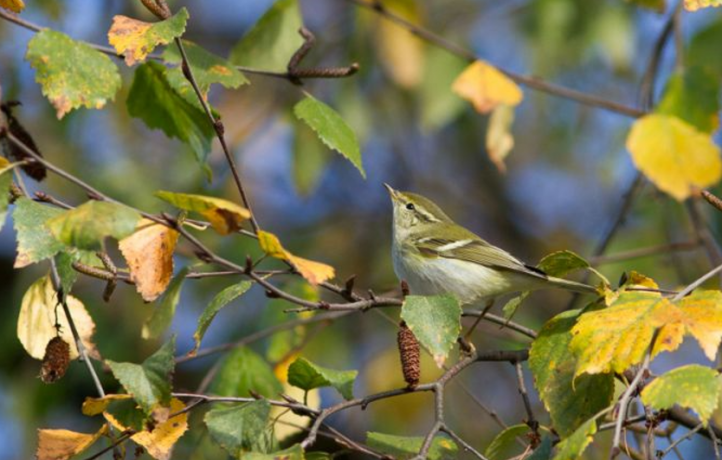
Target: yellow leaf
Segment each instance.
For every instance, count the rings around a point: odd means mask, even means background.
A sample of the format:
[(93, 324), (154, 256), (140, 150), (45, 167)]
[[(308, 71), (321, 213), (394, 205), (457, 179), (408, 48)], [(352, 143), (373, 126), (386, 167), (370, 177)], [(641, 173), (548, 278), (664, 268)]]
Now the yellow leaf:
[(514, 118), (514, 108), (508, 105), (502, 104), (493, 109), (487, 128), (486, 139), (486, 146), (487, 152), (491, 160), (496, 166), (501, 173), (506, 172), (506, 168), (504, 160), (514, 146), (514, 139), (511, 133), (511, 128)]
[(522, 101), (523, 95), (521, 89), (509, 78), (493, 66), (479, 59), (467, 67), (456, 79), (452, 85), (452, 90), (458, 95), (472, 103), (475, 109), (481, 113), (488, 113), (501, 104), (513, 107), (517, 105)]
[(25, 7), (24, 0), (0, 0), (0, 7), (4, 8), (11, 11), (15, 13), (20, 13)]
[(114, 401), (123, 400), (132, 398), (132, 395), (126, 394), (111, 394), (101, 398), (86, 397), (86, 398), (82, 405), (82, 413), (87, 416), (92, 416), (97, 415), (105, 411), (110, 403)]
[[(389, 21), (376, 17), (372, 24), (376, 41), (377, 50), (381, 63), (395, 83), (404, 88), (409, 89), (416, 87), (422, 80), (424, 65), (424, 43), (406, 29)], [(416, 2), (412, 0), (390, 0), (383, 5), (413, 23), (420, 23), (420, 16)]]
[(698, 342), (709, 359), (713, 361), (722, 338), (722, 291), (698, 291), (676, 303), (656, 293), (627, 291), (621, 293), (609, 308), (587, 313), (581, 316), (572, 331), (574, 336), (570, 345), (579, 357), (576, 374), (589, 373), (622, 372), (631, 366), (642, 361), (656, 330), (659, 329), (652, 353), (652, 358), (663, 351), (674, 351), (680, 346), (686, 333), (692, 335)]
[[(62, 307), (58, 302), (57, 295), (52, 285), (50, 278), (46, 276), (35, 282), (26, 292), (22, 300), (17, 326), (17, 334), (18, 338), (29, 355), (39, 360), (43, 359), (48, 342), (57, 335), (56, 317), (60, 326), (60, 337), (70, 345), (70, 359), (78, 358), (78, 351), (69, 325)], [(80, 300), (71, 296), (67, 296), (67, 303), (73, 320), (84, 345), (93, 356), (98, 354), (92, 339), (95, 328), (94, 322)]]
[(702, 8), (713, 7), (717, 7), (722, 6), (722, 0), (684, 0), (684, 7), (687, 11), (691, 11), (693, 12), (698, 10)]
[[(188, 428), (188, 411), (179, 415), (171, 416), (166, 421), (155, 426), (152, 431), (144, 430), (133, 435), (130, 439), (145, 448), (150, 456), (158, 460), (168, 460), (171, 456), (172, 448)], [(103, 414), (107, 421), (120, 431), (124, 431), (128, 428), (123, 426), (120, 421), (108, 412), (104, 412)], [(172, 398), (170, 404), (170, 415), (180, 412), (186, 407), (184, 403), (176, 398)]]
[(718, 182), (722, 174), (722, 160), (720, 160), (720, 150), (709, 134), (701, 132), (687, 123), (673, 116), (653, 114), (641, 118), (634, 123), (627, 139), (626, 145), (636, 166), (659, 188), (680, 201), (688, 198), (694, 189), (710, 186)]
[(107, 425), (104, 425), (98, 432), (88, 434), (75, 432), (63, 429), (42, 429), (38, 430), (38, 434), (39, 440), (36, 454), (37, 460), (65, 460), (84, 451), (98, 440), (101, 436), (107, 432)]
[(108, 40), (118, 53), (124, 55), (125, 61), (128, 66), (144, 61), (149, 53), (153, 51), (156, 46), (168, 44), (174, 39), (182, 35), (185, 30), (188, 13), (183, 7), (177, 14), (165, 20), (154, 23), (149, 23), (120, 15), (114, 16), (112, 25), (108, 32)]
[(206, 218), (214, 229), (221, 235), (227, 235), (240, 229), (240, 224), (251, 216), (250, 212), (245, 208), (230, 201), (224, 199), (200, 195), (180, 193), (176, 193), (164, 191), (159, 191), (154, 194), (159, 198), (181, 209), (197, 212)]
[(137, 290), (146, 302), (150, 302), (154, 300), (164, 292), (171, 280), (173, 272), (173, 255), (179, 235), (177, 231), (163, 225), (157, 224), (147, 219), (143, 219), (139, 224), (136, 231), (130, 236), (123, 239), (119, 242), (119, 248), (129, 267), (131, 279), (135, 282)]
[(258, 232), (259, 243), (264, 252), (272, 257), (283, 260), (287, 260), (306, 280), (315, 285), (323, 282), (334, 277), (335, 273), (334, 268), (326, 264), (305, 259), (294, 255), (285, 249), (276, 235), (263, 231)]

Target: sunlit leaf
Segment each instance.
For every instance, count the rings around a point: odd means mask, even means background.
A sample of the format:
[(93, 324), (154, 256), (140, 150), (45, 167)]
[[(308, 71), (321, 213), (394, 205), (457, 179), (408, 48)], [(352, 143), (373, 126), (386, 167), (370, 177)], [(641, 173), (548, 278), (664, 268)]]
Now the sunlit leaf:
[(211, 388), (213, 392), (218, 395), (248, 397), (253, 392), (269, 398), (276, 398), (284, 389), (269, 365), (263, 358), (248, 348), (242, 347), (232, 350), (225, 358)]
[[(396, 84), (407, 89), (416, 87), (421, 81), (424, 69), (424, 42), (405, 28), (377, 16), (372, 24), (376, 47), (380, 62)], [(419, 3), (412, 0), (389, 0), (383, 6), (413, 23), (420, 23)]]
[(552, 460), (578, 460), (588, 446), (592, 441), (594, 435), (597, 431), (597, 427), (596, 418), (592, 418), (577, 429), (572, 435), (565, 439), (557, 445), (557, 452)]
[(63, 429), (38, 429), (38, 447), (36, 453), (37, 460), (66, 460), (81, 453), (91, 446), (103, 435), (108, 431), (105, 425), (98, 432), (88, 434), (75, 432)]
[[(236, 67), (226, 60), (209, 52), (202, 47), (190, 41), (183, 40), (183, 46), (194, 77), (202, 94), (206, 96), (212, 84), (220, 84), (227, 88), (237, 88), (250, 82)], [(162, 56), (165, 61), (171, 63), (180, 65), (182, 62), (182, 58), (177, 47), (167, 47)], [(177, 73), (179, 78), (185, 78), (182, 73), (182, 69), (179, 67), (171, 71), (171, 73)]]
[(346, 371), (341, 371), (325, 368), (311, 362), (304, 358), (297, 358), (290, 366), (288, 370), (288, 382), (292, 385), (307, 391), (317, 388), (328, 386), (334, 387), (347, 400), (353, 399), (353, 387), (358, 371), (354, 370)]
[(228, 407), (220, 407), (212, 409), (206, 413), (204, 420), (211, 436), (216, 442), (233, 456), (237, 458), (245, 451), (261, 450), (257, 448), (265, 445), (264, 437), (271, 407), (269, 402), (265, 400), (259, 400), (254, 402)]
[(180, 298), (182, 285), (188, 271), (188, 267), (184, 267), (175, 277), (171, 282), (160, 303), (154, 310), (151, 316), (144, 322), (141, 334), (144, 339), (158, 338), (164, 333), (171, 324), (175, 315), (175, 311)]
[(230, 57), (231, 62), (238, 65), (277, 71), (285, 71), (290, 58), (303, 43), (303, 39), (298, 32), (303, 25), (297, 0), (277, 0), (274, 4), (232, 50)]
[(506, 303), (502, 309), (503, 314), (504, 318), (508, 320), (512, 318), (515, 314), (518, 309), (524, 301), (529, 295), (530, 291), (523, 291), (518, 295), (512, 298)]
[(684, 0), (684, 8), (688, 11), (693, 12), (703, 8), (713, 7), (717, 7), (722, 6), (722, 0)]
[(333, 267), (322, 263), (309, 260), (298, 257), (289, 252), (282, 246), (278, 237), (271, 233), (263, 231), (258, 232), (259, 243), (264, 252), (272, 257), (290, 262), (302, 276), (312, 284), (316, 285), (334, 277), (335, 271)]
[(73, 209), (67, 211), (47, 221), (47, 226), (55, 238), (67, 245), (88, 250), (101, 250), (103, 241), (107, 237), (121, 239), (133, 233), (141, 218), (140, 214), (127, 206), (111, 202), (91, 200)]
[[(392, 455), (399, 460), (407, 460), (416, 456), (421, 448), (424, 440), (422, 437), (410, 437), (398, 436), (374, 432), (368, 432), (366, 441), (369, 446), (381, 452)], [(443, 436), (436, 436), (433, 441), (427, 456), (428, 460), (456, 460), (459, 454), (457, 444), (448, 438)]]
[(359, 171), (363, 178), (367, 177), (363, 168), (360, 148), (356, 135), (336, 111), (327, 105), (307, 94), (305, 98), (294, 106), (294, 114), (316, 132), (321, 141), (330, 148), (338, 152), (350, 161)]
[(100, 398), (86, 397), (85, 401), (83, 402), (81, 411), (84, 415), (89, 416), (98, 415), (107, 410), (108, 406), (115, 401), (130, 399), (132, 396), (128, 394), (110, 394)]
[(511, 132), (511, 127), (514, 120), (514, 107), (504, 104), (500, 104), (493, 109), (490, 116), (486, 134), (486, 149), (490, 159), (495, 165), (500, 172), (506, 172), (506, 167), (504, 161), (510, 152), (514, 145), (514, 139)]
[(21, 268), (53, 256), (67, 247), (63, 243), (55, 239), (46, 224), (48, 220), (62, 214), (63, 210), (38, 203), (26, 197), (21, 197), (15, 203), (15, 207), (12, 215), (18, 243), (17, 250), (17, 255), (14, 266), (16, 268)]
[[(157, 460), (169, 460), (171, 457), (172, 449), (175, 444), (182, 436), (188, 428), (188, 412), (179, 413), (186, 408), (184, 403), (176, 398), (171, 398), (169, 405), (168, 411), (171, 416), (166, 420), (154, 425), (151, 430), (145, 428), (132, 435), (130, 439), (141, 446), (145, 448), (148, 454)], [(118, 430), (122, 432), (132, 427), (125, 426), (114, 416), (108, 412), (104, 412), (104, 417)], [(181, 413), (178, 415), (173, 414)]]
[(590, 266), (587, 261), (572, 251), (562, 250), (550, 254), (541, 259), (537, 267), (550, 276), (561, 277), (576, 270), (587, 268)]
[(520, 88), (504, 74), (493, 66), (483, 61), (478, 60), (470, 65), (457, 77), (452, 86), (453, 91), (461, 97), (469, 101), (479, 113), (488, 113), (501, 104), (514, 107), (522, 101), (523, 95)]
[(656, 329), (660, 329), (652, 351), (652, 357), (663, 351), (672, 351), (678, 348), (686, 333), (695, 337), (710, 360), (714, 360), (722, 335), (722, 293), (718, 291), (698, 291), (674, 304), (670, 300), (655, 293), (641, 292), (622, 292), (609, 308), (583, 314), (573, 329), (574, 336), (570, 346), (579, 358), (576, 374), (587, 373), (622, 372), (632, 365), (640, 363), (644, 357)]
[(139, 118), (151, 129), (160, 129), (169, 137), (175, 138), (189, 145), (195, 154), (200, 164), (204, 166), (207, 155), (211, 148), (211, 140), (214, 135), (214, 128), (204, 112), (176, 91), (169, 81), (168, 76), (169, 69), (158, 63), (150, 61), (141, 65), (135, 70), (133, 82), (127, 100), (127, 106), (128, 112), (132, 117)]
[(579, 426), (611, 403), (614, 389), (614, 377), (611, 373), (575, 376), (577, 365), (577, 358), (570, 346), (572, 335), (571, 331), (581, 311), (577, 310), (570, 310), (557, 315), (545, 324), (534, 341), (530, 350), (529, 364), (540, 398), (549, 412), (555, 429), (562, 437), (570, 436)]
[(657, 113), (674, 116), (688, 123), (703, 132), (714, 132), (719, 126), (719, 79), (715, 74), (703, 67), (695, 66), (691, 67), (687, 66), (684, 70), (676, 73), (670, 77), (661, 100), (655, 109)]
[(680, 201), (688, 198), (695, 188), (703, 188), (717, 183), (722, 175), (722, 162), (719, 148), (713, 141), (710, 135), (699, 131), (687, 123), (673, 116), (652, 114), (643, 117), (635, 122), (629, 134), (626, 144), (638, 169), (644, 173), (657, 187)]
[(72, 39), (63, 33), (49, 29), (43, 29), (34, 36), (28, 44), (26, 58), (36, 70), (36, 80), (41, 86), (43, 93), (55, 108), (59, 119), (72, 110), (81, 107), (100, 109), (106, 104), (107, 100), (112, 100), (121, 85), (121, 80), (116, 66), (109, 57), (86, 44)]
[(15, 13), (20, 13), (25, 7), (24, 0), (0, 0), (0, 7), (11, 11)]
[(118, 379), (128, 393), (132, 395), (146, 414), (150, 415), (158, 409), (168, 408), (171, 398), (171, 375), (174, 369), (175, 337), (165, 344), (141, 364), (122, 362), (106, 361), (116, 379)]
[(119, 15), (114, 16), (112, 25), (108, 33), (108, 40), (118, 53), (123, 55), (128, 66), (132, 66), (137, 63), (145, 61), (146, 57), (158, 46), (167, 44), (184, 33), (189, 15), (186, 8), (181, 8), (174, 16), (158, 22), (150, 23)]
[(448, 295), (428, 296), (412, 296), (405, 297), (402, 308), (401, 316), (423, 347), (429, 351), (439, 367), (443, 364), (450, 350), (456, 342), (461, 329), (460, 320), (462, 311), (458, 301), (453, 297)]
[[(70, 358), (75, 359), (79, 355), (72, 332), (64, 312), (63, 307), (59, 304), (57, 294), (49, 277), (46, 276), (38, 280), (29, 287), (23, 297), (17, 325), (17, 334), (18, 338), (29, 355), (38, 360), (42, 360), (48, 343), (53, 337), (59, 336), (70, 345)], [(71, 316), (85, 348), (92, 354), (98, 355), (92, 339), (95, 329), (95, 323), (85, 308), (81, 301), (71, 296), (67, 296), (66, 300)], [(56, 318), (60, 328), (60, 332), (55, 328)]]
[(521, 436), (522, 437), (531, 430), (527, 424), (517, 424), (504, 429), (493, 439), (491, 443), (484, 452), (484, 455), (490, 460), (500, 460), (510, 458), (509, 454), (514, 446), (519, 447), (516, 443), (516, 438)]
[(155, 196), (181, 209), (197, 212), (206, 218), (217, 232), (224, 235), (237, 231), (244, 220), (250, 218), (250, 212), (245, 208), (230, 201), (224, 199), (199, 195), (161, 191), (157, 191)]
[(147, 219), (143, 219), (139, 222), (135, 233), (119, 241), (119, 248), (129, 268), (131, 280), (135, 282), (136, 288), (146, 302), (150, 302), (156, 299), (164, 292), (171, 280), (173, 269), (173, 255), (179, 235), (177, 231), (166, 226), (155, 223)]
[(718, 404), (721, 387), (720, 377), (716, 370), (706, 366), (693, 364), (674, 369), (658, 377), (643, 389), (641, 395), (643, 403), (659, 410), (671, 408), (676, 405), (694, 410), (699, 416), (703, 424), (707, 423)]
[(239, 296), (243, 295), (253, 284), (248, 281), (242, 281), (242, 282), (229, 286), (217, 294), (210, 303), (204, 310), (199, 318), (197, 328), (193, 336), (195, 343), (194, 348), (188, 354), (193, 356), (199, 348), (204, 335), (207, 329), (219, 311)]

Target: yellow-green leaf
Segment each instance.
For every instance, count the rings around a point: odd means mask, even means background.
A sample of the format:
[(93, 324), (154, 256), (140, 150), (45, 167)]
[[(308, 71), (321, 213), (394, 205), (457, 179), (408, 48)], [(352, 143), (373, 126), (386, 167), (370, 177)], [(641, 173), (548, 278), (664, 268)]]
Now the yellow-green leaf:
[(713, 7), (717, 7), (722, 6), (722, 0), (684, 0), (684, 8), (688, 11), (693, 12), (703, 8)]
[(119, 15), (114, 16), (112, 25), (108, 33), (108, 40), (118, 53), (124, 56), (126, 64), (130, 66), (145, 60), (148, 54), (152, 52), (156, 46), (168, 44), (175, 38), (179, 37), (184, 33), (189, 15), (186, 8), (181, 8), (174, 16), (158, 22), (150, 23)]
[(629, 134), (626, 144), (636, 166), (660, 189), (681, 201), (689, 197), (695, 188), (702, 188), (717, 184), (722, 174), (722, 161), (720, 157), (720, 150), (709, 134), (701, 132), (689, 124), (673, 116), (658, 114), (653, 114), (642, 117), (635, 122)]
[(17, 250), (17, 256), (14, 267), (21, 268), (50, 257), (67, 247), (63, 243), (55, 239), (46, 224), (49, 220), (64, 213), (61, 209), (38, 203), (26, 197), (21, 197), (16, 202), (12, 215), (18, 243)]
[(64, 34), (50, 29), (43, 29), (32, 38), (28, 44), (26, 58), (36, 70), (36, 80), (41, 86), (43, 93), (55, 108), (59, 119), (72, 110), (81, 107), (100, 109), (106, 104), (107, 100), (112, 100), (121, 85), (121, 80), (116, 66), (109, 57), (84, 43), (76, 41)]
[(643, 403), (659, 410), (670, 408), (677, 405), (694, 410), (699, 416), (705, 426), (718, 404), (721, 387), (720, 376), (716, 370), (702, 365), (693, 364), (678, 368), (661, 375), (644, 388), (641, 394)]
[(197, 328), (193, 336), (195, 343), (194, 348), (187, 354), (191, 356), (195, 355), (199, 347), (207, 329), (219, 311), (232, 301), (246, 292), (253, 284), (249, 281), (243, 281), (229, 286), (217, 294), (203, 312), (199, 318)]
[(461, 97), (469, 101), (479, 113), (488, 113), (501, 104), (513, 107), (517, 105), (522, 101), (523, 95), (521, 89), (511, 80), (498, 69), (484, 61), (478, 60), (470, 65), (457, 77), (452, 86), (453, 91)]
[(47, 225), (51, 232), (57, 239), (65, 244), (82, 249), (93, 250), (101, 250), (104, 238), (110, 237), (120, 240), (132, 234), (141, 219), (140, 214), (127, 206), (111, 202), (91, 200), (74, 209), (69, 210), (49, 220)]
[(294, 255), (285, 249), (276, 235), (263, 231), (258, 232), (259, 243), (264, 252), (272, 257), (290, 262), (299, 273), (308, 281), (312, 284), (316, 285), (335, 277), (335, 272), (334, 268), (326, 264), (305, 259)]
[(457, 299), (449, 295), (425, 296), (418, 296), (410, 295), (405, 298), (402, 308), (401, 317), (406, 323), (420, 343), (430, 352), (439, 367), (443, 364), (451, 349), (456, 342), (461, 329), (460, 320), (462, 311)]
[(224, 199), (193, 194), (177, 193), (165, 191), (157, 191), (154, 195), (178, 208), (199, 213), (207, 219), (215, 230), (222, 235), (226, 235), (240, 229), (240, 224), (251, 216), (250, 212), (245, 208), (230, 201)]
[(572, 435), (565, 439), (557, 445), (557, 452), (552, 460), (578, 460), (592, 440), (597, 431), (596, 417), (591, 419), (579, 427)]

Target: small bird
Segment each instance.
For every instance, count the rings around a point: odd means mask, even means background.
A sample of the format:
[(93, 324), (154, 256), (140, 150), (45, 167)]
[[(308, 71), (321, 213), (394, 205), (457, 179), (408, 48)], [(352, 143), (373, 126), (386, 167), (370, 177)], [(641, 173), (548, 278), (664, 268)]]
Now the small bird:
[(581, 293), (593, 294), (597, 292), (592, 286), (547, 275), (541, 270), (522, 262), (507, 252), (487, 242), (472, 232), (454, 222), (432, 201), (418, 194), (398, 191), (385, 184), (393, 204), (393, 235), (392, 252), (394, 268), (397, 276), (408, 283), (411, 293), (421, 295), (452, 294), (463, 304), (479, 301), (491, 302), (496, 297), (509, 293), (546, 288), (559, 288)]

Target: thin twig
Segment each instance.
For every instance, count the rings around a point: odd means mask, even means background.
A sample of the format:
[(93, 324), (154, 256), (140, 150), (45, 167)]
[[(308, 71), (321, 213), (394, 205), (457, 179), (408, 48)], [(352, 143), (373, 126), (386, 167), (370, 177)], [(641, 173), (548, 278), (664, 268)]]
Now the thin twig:
[(666, 254), (673, 252), (682, 252), (697, 249), (701, 244), (697, 241), (687, 241), (683, 242), (676, 242), (629, 250), (612, 254), (595, 256), (589, 260), (592, 265), (601, 265), (625, 261), (633, 259)]
[(526, 424), (538, 435), (539, 424), (534, 415), (533, 411), (524, 380), (522, 366), (520, 362), (515, 362), (514, 365), (516, 369), (518, 388), (519, 393), (522, 397), (523, 402), (527, 415)]
[(678, 438), (669, 446), (663, 451), (661, 456), (664, 457), (678, 445), (682, 442), (688, 439), (703, 428), (705, 426), (701, 423), (690, 430), (682, 436)]

